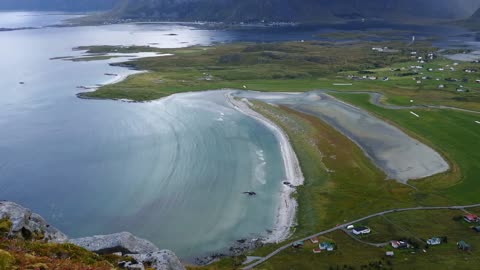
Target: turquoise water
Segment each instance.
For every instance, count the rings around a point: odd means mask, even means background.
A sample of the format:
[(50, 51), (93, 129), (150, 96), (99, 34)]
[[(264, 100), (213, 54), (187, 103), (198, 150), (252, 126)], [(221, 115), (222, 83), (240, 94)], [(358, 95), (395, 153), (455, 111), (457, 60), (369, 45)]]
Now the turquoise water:
[[(169, 248), (185, 259), (222, 250), (236, 240), (268, 235), (266, 231), (273, 228), (284, 172), (278, 141), (268, 128), (233, 109), (226, 101), (222, 92), (214, 92), (179, 95), (159, 101), (143, 104), (108, 101), (82, 100), (76, 98), (77, 86), (105, 83), (113, 79), (103, 73), (129, 74), (128, 70), (108, 65), (108, 61), (78, 63), (49, 59), (53, 57), (79, 54), (71, 50), (75, 46), (95, 44), (142, 44), (155, 43), (164, 47), (177, 47), (195, 44), (206, 44), (229, 36), (215, 31), (201, 31), (182, 26), (142, 26), (129, 25), (123, 26), (51, 28), (0, 33), (0, 72), (3, 76), (0, 85), (0, 199), (15, 201), (34, 210), (72, 237), (128, 231), (150, 240), (162, 248)], [(241, 193), (252, 189), (259, 194), (254, 199)], [(173, 32), (179, 36), (166, 35)]]

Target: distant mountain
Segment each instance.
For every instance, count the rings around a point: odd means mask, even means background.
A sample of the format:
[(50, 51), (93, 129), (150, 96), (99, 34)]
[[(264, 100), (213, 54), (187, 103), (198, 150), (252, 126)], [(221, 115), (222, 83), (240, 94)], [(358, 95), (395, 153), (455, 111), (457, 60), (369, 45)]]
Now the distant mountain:
[(84, 11), (105, 10), (109, 10), (113, 8), (117, 3), (118, 5), (119, 0), (0, 0), (0, 10), (24, 10), (41, 11), (45, 10), (52, 11)]
[(393, 20), (413, 19), (417, 20), (444, 19), (463, 19), (472, 15), (473, 11), (477, 10), (480, 6), (480, 0), (122, 0), (110, 14), (119, 18), (132, 19), (182, 20), (187, 21), (197, 20), (210, 21), (258, 21), (262, 20), (275, 21), (323, 21), (343, 19), (374, 18)]

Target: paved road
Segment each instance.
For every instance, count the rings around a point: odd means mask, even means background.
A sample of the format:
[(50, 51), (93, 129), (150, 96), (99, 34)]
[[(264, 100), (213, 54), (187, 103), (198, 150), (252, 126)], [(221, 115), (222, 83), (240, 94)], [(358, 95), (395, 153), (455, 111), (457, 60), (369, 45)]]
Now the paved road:
[(378, 92), (368, 91), (347, 91), (325, 90), (314, 90), (316, 91), (326, 93), (336, 93), (359, 94), (368, 94), (370, 97), (370, 103), (383, 108), (388, 109), (396, 110), (429, 109), (439, 109), (452, 110), (476, 114), (480, 114), (480, 111), (466, 109), (448, 106), (440, 105), (418, 105), (402, 106), (382, 103), (381, 100), (384, 96), (384, 94)]
[(450, 206), (428, 207), (418, 207), (406, 208), (394, 209), (376, 213), (358, 219), (350, 222), (339, 225), (336, 227), (331, 228), (295, 241), (285, 245), (281, 247), (264, 257), (258, 261), (241, 269), (249, 270), (247, 269), (252, 269), (268, 260), (284, 250), (292, 246), (293, 243), (297, 241), (306, 241), (313, 237), (317, 237), (323, 235), (339, 230), (343, 229), (343, 227), (353, 224), (375, 217), (380, 216), (391, 213), (410, 211), (429, 210), (440, 210), (445, 209), (458, 210), (462, 210), (470, 208), (480, 207), (480, 204), (473, 204), (475, 205), (457, 206)]

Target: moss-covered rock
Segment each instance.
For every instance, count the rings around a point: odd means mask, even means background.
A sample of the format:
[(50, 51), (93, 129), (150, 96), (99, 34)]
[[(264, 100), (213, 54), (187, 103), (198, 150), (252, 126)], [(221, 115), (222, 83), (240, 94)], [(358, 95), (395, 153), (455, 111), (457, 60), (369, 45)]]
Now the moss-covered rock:
[(9, 233), (12, 226), (12, 222), (7, 218), (5, 217), (1, 219), (0, 220), (0, 236), (1, 236), (5, 235)]

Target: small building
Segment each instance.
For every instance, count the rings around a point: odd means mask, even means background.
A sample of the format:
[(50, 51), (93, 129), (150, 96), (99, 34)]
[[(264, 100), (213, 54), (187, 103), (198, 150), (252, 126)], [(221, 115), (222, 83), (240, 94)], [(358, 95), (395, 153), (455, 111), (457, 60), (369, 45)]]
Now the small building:
[(440, 89), (446, 88), (445, 87), (445, 85), (441, 84), (437, 87)]
[[(466, 214), (468, 215), (464, 215), (463, 217), (465, 221), (469, 223), (476, 222), (478, 220), (478, 216), (477, 216), (473, 214)], [(458, 88), (457, 91), (459, 90)]]
[(320, 242), (319, 248), (320, 250), (333, 251), (335, 248), (335, 244), (334, 244), (330, 242), (322, 242), (321, 244)]
[(318, 244), (319, 242), (318, 238), (317, 237), (314, 237), (310, 238), (310, 241), (314, 244)]
[(317, 254), (321, 253), (321, 249), (319, 248), (315, 248), (314, 250), (313, 248), (313, 253), (316, 254)]
[(387, 257), (393, 257), (394, 256), (394, 252), (392, 251), (387, 251), (386, 254)]
[(371, 233), (371, 232), (370, 228), (363, 226), (358, 226), (360, 227), (356, 227), (352, 230), (353, 234), (358, 235), (363, 235)]
[(462, 241), (464, 240), (460, 241), (457, 243), (457, 247), (462, 250), (465, 251), (469, 251), (471, 248), (471, 246), (464, 241)]
[(477, 78), (476, 83), (480, 83), (480, 80), (478, 79)]
[(431, 238), (427, 240), (427, 244), (431, 246), (438, 245), (440, 245), (442, 242), (441, 238), (437, 237), (432, 237), (434, 238)]
[(383, 76), (382, 81), (389, 81), (389, 77), (384, 77)]
[(345, 228), (347, 228), (347, 230), (351, 230), (354, 229), (354, 225), (349, 225)]
[(395, 241), (391, 241), (391, 243), (390, 243), (393, 248), (398, 249), (404, 249), (409, 247), (409, 244), (405, 241), (399, 241), (393, 240)]
[(297, 248), (302, 248), (304, 244), (303, 241), (297, 241), (293, 243), (292, 246), (292, 247)]

